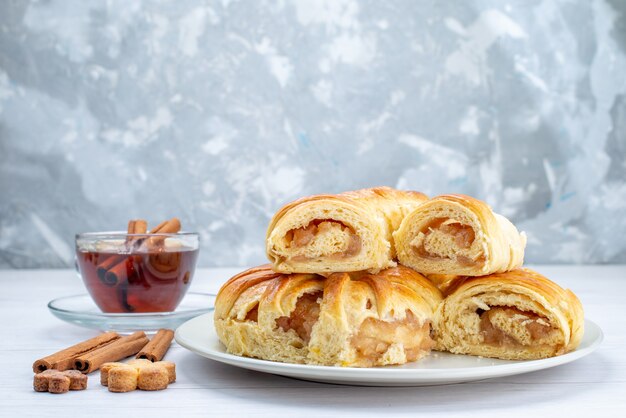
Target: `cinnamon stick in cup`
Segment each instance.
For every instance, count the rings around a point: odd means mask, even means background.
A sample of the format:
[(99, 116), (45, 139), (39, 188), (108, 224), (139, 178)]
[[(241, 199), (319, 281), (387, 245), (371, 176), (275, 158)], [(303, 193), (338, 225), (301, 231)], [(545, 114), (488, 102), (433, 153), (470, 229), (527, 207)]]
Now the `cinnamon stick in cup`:
[(178, 269), (181, 262), (181, 257), (180, 253), (176, 252), (169, 252), (165, 251), (163, 252), (159, 252), (155, 254), (150, 254), (148, 261), (148, 266), (154, 271), (157, 276), (162, 276), (171, 278), (171, 273), (175, 272)]
[(49, 369), (55, 369), (61, 371), (73, 368), (75, 358), (86, 354), (105, 346), (120, 338), (119, 334), (112, 332), (108, 332), (79, 343), (41, 359), (36, 360), (33, 364), (33, 373), (40, 373)]
[(136, 259), (137, 256), (128, 256), (118, 263), (109, 269), (104, 276), (103, 283), (111, 287), (115, 287), (119, 283), (127, 281), (132, 280), (137, 273), (135, 269), (135, 264), (139, 263)]
[(138, 331), (128, 336), (122, 337), (107, 345), (75, 358), (74, 363), (74, 368), (85, 374), (91, 373), (93, 371), (99, 369), (102, 364), (109, 362), (114, 362), (135, 354), (141, 350), (149, 341), (143, 331)]
[(167, 221), (162, 222), (150, 231), (151, 234), (159, 233), (163, 234), (168, 233), (176, 233), (180, 231), (181, 225), (180, 220), (175, 217)]
[[(115, 257), (111, 257), (101, 263), (97, 268), (97, 274), (103, 284), (112, 287), (116, 286), (120, 282), (129, 277), (132, 273), (132, 260), (124, 259), (116, 263), (119, 259)], [(147, 231), (147, 221), (140, 219), (128, 221), (127, 234), (145, 234)], [(138, 239), (135, 237), (128, 237), (126, 241), (126, 246), (131, 245)]]
[(105, 281), (105, 276), (107, 272), (110, 268), (114, 266), (118, 259), (117, 258), (113, 256), (109, 256), (97, 266), (97, 274), (99, 279), (105, 284), (107, 284)]
[[(142, 219), (133, 220), (129, 221), (127, 229), (127, 234), (146, 234), (147, 230), (147, 222)], [(129, 248), (134, 245), (140, 245), (144, 238), (133, 237), (129, 236), (126, 240), (126, 244)]]
[[(180, 231), (181, 227), (180, 220), (175, 217), (167, 221), (165, 221), (158, 225), (150, 231), (150, 234), (174, 234)], [(159, 236), (155, 237), (151, 237), (148, 239), (146, 241), (148, 248), (157, 247), (163, 245), (164, 237)]]
[(137, 359), (147, 359), (152, 362), (161, 361), (168, 350), (174, 337), (174, 331), (167, 329), (160, 329), (151, 340), (136, 356)]
[(133, 220), (129, 221), (127, 232), (130, 234), (145, 234), (147, 231), (147, 223), (145, 220), (141, 219), (136, 219), (138, 220)]

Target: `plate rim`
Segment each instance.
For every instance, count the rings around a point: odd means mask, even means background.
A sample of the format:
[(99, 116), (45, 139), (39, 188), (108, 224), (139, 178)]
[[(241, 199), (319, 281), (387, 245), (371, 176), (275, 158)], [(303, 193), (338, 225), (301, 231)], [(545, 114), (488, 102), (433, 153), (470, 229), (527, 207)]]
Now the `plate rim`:
[[(237, 367), (308, 380), (316, 380), (309, 377), (302, 377), (302, 374), (315, 375), (323, 381), (337, 383), (338, 381), (355, 384), (351, 379), (356, 378), (370, 378), (368, 383), (382, 383), (376, 379), (384, 378), (397, 383), (423, 383), (428, 379), (433, 379), (452, 382), (457, 379), (479, 380), (526, 373), (550, 368), (569, 363), (590, 354), (600, 346), (604, 338), (604, 334), (600, 326), (592, 320), (585, 318), (585, 334), (590, 330), (594, 330), (595, 338), (587, 346), (562, 355), (544, 359), (512, 361), (504, 364), (495, 364), (479, 366), (440, 368), (404, 368), (391, 366), (362, 368), (352, 367), (342, 367), (286, 363), (234, 355), (226, 352), (220, 352), (208, 347), (200, 349), (183, 335), (186, 329), (195, 323), (208, 320), (213, 325), (212, 316), (214, 312), (209, 312), (191, 319), (182, 324), (176, 329), (175, 338), (176, 342), (186, 349), (196, 354), (209, 359)], [(215, 327), (209, 327), (216, 339)], [(456, 354), (463, 357), (468, 355)]]

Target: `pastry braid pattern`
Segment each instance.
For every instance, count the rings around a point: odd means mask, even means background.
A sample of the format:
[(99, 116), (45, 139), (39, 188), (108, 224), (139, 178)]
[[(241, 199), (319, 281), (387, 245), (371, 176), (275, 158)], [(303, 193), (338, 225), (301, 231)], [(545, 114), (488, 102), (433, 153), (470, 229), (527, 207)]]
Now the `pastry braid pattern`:
[(364, 367), (400, 364), (416, 360), (428, 354), (432, 347), (431, 329), (435, 311), (441, 300), (440, 291), (420, 274), (408, 268), (400, 266), (387, 269), (375, 274), (365, 272), (351, 273), (333, 273), (326, 277), (315, 274), (283, 274), (274, 272), (268, 264), (248, 270), (232, 278), (221, 289), (216, 298), (214, 321), (218, 336), (230, 353), (275, 361), (324, 365)]
[(504, 359), (521, 360), (545, 358), (567, 353), (577, 347), (583, 335), (583, 311), (581, 303), (571, 291), (562, 288), (545, 277), (529, 269), (518, 269), (509, 272), (477, 277), (458, 278), (447, 290), (448, 294), (439, 308), (436, 316), (435, 331), (436, 349), (459, 354), (467, 354)]
[(392, 234), (399, 226), (405, 216), (427, 199), (423, 193), (397, 190), (387, 187), (378, 187), (331, 195), (318, 195), (302, 198), (286, 205), (277, 212), (271, 221), (266, 236), (266, 251), (275, 271), (286, 273), (320, 273), (368, 270), (375, 271), (394, 266), (395, 251)]
[(513, 224), (504, 217), (493, 212), (487, 204), (479, 200), (463, 195), (443, 195), (432, 199), (421, 205), (403, 219), (400, 227), (394, 234), (398, 261), (424, 274), (436, 274), (478, 276), (507, 271), (520, 267), (523, 262), (526, 235), (518, 232)]

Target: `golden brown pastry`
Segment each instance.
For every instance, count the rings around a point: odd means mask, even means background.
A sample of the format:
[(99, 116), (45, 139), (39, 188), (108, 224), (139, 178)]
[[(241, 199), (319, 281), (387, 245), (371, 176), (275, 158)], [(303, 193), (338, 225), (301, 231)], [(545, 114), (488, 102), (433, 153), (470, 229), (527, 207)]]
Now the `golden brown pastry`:
[(448, 290), (448, 295), (440, 306), (436, 315), (435, 330), (436, 349), (459, 354), (467, 354), (515, 360), (538, 359), (560, 355), (573, 350), (579, 345), (584, 331), (583, 307), (577, 297), (569, 290), (565, 290), (545, 277), (529, 269), (518, 269), (508, 272), (479, 277), (459, 278)]
[(309, 273), (283, 274), (274, 272), (268, 264), (248, 270), (232, 278), (221, 288), (216, 299), (214, 320), (217, 334), (230, 353), (269, 360), (285, 362), (340, 366), (365, 367), (404, 363), (416, 360), (428, 354), (433, 344), (431, 337), (431, 323), (436, 309), (441, 300), (441, 292), (417, 272), (403, 266), (386, 269), (374, 275), (364, 272), (350, 273), (341, 272), (323, 276)]
[(519, 233), (513, 224), (504, 217), (493, 212), (486, 203), (468, 196), (460, 195), (443, 195), (434, 198), (419, 206), (404, 218), (398, 230), (393, 234), (399, 262), (425, 274), (434, 274), (478, 276), (507, 271), (522, 267), (526, 237), (524, 233)]
[(410, 191), (401, 191), (386, 187), (379, 187), (332, 195), (319, 195), (302, 198), (286, 205), (277, 212), (271, 221), (266, 235), (266, 253), (275, 270), (285, 273), (300, 272), (311, 272), (316, 273), (370, 270), (375, 272), (385, 268), (395, 266), (395, 255), (392, 234), (398, 227), (405, 216), (427, 199), (422, 193)]
[(453, 275), (443, 274), (425, 274), (425, 277), (429, 280), (444, 294), (446, 293), (448, 288), (459, 278), (464, 276)]

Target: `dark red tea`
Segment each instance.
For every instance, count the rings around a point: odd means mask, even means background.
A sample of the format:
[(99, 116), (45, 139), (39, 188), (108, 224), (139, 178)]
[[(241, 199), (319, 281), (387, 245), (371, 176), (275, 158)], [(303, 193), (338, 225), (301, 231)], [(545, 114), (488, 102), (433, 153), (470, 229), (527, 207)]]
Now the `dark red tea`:
[(103, 312), (114, 313), (170, 312), (175, 309), (185, 294), (193, 276), (198, 255), (198, 249), (179, 248), (174, 249), (159, 248), (149, 251), (126, 254), (102, 251), (77, 251), (78, 266), (86, 286), (94, 301)]

